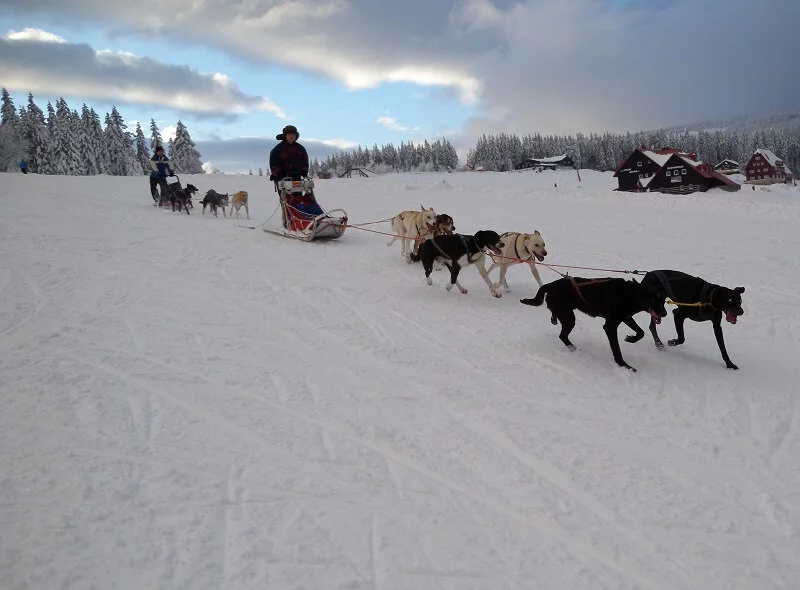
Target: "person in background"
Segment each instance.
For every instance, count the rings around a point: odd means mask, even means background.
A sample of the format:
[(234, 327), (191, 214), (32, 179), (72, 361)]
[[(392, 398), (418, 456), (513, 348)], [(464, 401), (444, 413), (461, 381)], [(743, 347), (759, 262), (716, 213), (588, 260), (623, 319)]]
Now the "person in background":
[(20, 161), (19, 166), (23, 174), (27, 174), (28, 172), (28, 165), (27, 163), (24, 159)]
[(150, 179), (150, 183), (151, 195), (156, 205), (159, 200), (159, 196), (156, 187), (160, 185), (161, 194), (164, 198), (167, 194), (168, 189), (166, 179), (169, 176), (174, 176), (174, 172), (171, 167), (171, 163), (167, 157), (162, 146), (157, 146), (154, 154), (151, 158), (150, 164), (151, 168)]

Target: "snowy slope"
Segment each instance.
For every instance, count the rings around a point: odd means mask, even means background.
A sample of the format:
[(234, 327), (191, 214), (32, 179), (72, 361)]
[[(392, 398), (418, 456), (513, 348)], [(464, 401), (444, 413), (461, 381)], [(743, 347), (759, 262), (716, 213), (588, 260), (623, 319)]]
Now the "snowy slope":
[[(622, 349), (635, 374), (615, 366), (599, 320), (579, 315), (573, 354), (560, 343), (547, 311), (518, 304), (536, 292), (528, 269), (512, 266), (507, 276), (514, 291), (495, 301), (473, 267), (460, 275), (470, 294), (446, 293), (444, 271), (428, 287), (420, 265), (407, 265), (385, 235), (351, 229), (335, 242), (304, 244), (243, 227), (261, 224), (277, 203), (267, 179), (251, 176), (186, 177), (203, 191), (250, 190), (252, 221), (179, 214), (151, 207), (146, 178), (0, 176), (0, 263), (0, 578), (3, 589), (481, 589), (789, 589), (800, 579), (800, 435), (798, 342), (800, 338), (800, 192), (792, 187), (684, 196), (616, 194), (612, 175), (583, 171), (581, 188), (573, 172), (398, 175), (317, 181), (322, 206), (346, 208), (353, 223), (379, 220), (423, 204), (453, 215), (458, 231), (542, 231), (551, 263), (620, 269), (677, 268), (728, 286), (745, 286), (745, 317), (724, 329), (731, 358), (742, 370), (725, 370), (709, 324), (687, 323), (687, 344), (658, 353), (649, 337)], [(675, 335), (670, 318), (659, 328), (663, 339)], [(575, 276), (626, 276), (573, 270)], [(545, 282), (559, 277), (542, 268)], [(389, 223), (367, 227), (388, 232)]]

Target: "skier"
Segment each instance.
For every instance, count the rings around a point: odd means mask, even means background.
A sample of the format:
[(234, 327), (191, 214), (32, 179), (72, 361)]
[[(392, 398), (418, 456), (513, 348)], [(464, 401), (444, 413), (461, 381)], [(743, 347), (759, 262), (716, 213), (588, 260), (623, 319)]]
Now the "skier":
[(27, 174), (28, 172), (28, 165), (27, 163), (24, 159), (20, 161), (19, 166), (23, 174)]

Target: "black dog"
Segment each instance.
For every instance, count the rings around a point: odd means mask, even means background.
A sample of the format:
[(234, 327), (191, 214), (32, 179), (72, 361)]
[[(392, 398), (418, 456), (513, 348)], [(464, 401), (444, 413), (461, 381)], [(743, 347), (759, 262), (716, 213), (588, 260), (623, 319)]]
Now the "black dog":
[(521, 299), (522, 304), (540, 306), (546, 298), (547, 306), (551, 313), (551, 324), (556, 325), (559, 320), (562, 326), (559, 338), (571, 351), (576, 349), (568, 338), (576, 323), (575, 308), (592, 317), (603, 317), (606, 321), (603, 327), (608, 339), (615, 360), (618, 365), (636, 371), (622, 359), (617, 332), (619, 324), (623, 323), (635, 331), (635, 336), (630, 336), (626, 341), (635, 342), (644, 337), (644, 332), (631, 316), (643, 311), (649, 312), (653, 321), (659, 323), (667, 314), (664, 304), (664, 299), (658, 289), (651, 286), (619, 278), (588, 279), (575, 277), (566, 277), (541, 286), (534, 299)]
[(191, 184), (187, 184), (186, 188), (173, 190), (169, 196), (169, 200), (172, 206), (172, 210), (174, 213), (177, 205), (177, 210), (185, 209), (188, 215), (189, 213), (188, 208), (191, 204), (192, 195), (198, 191), (197, 187)]
[[(741, 295), (745, 290), (744, 286), (732, 289), (710, 283), (700, 278), (676, 270), (657, 270), (648, 272), (642, 280), (642, 284), (651, 285), (658, 289), (662, 298), (667, 297), (677, 303), (702, 304), (700, 305), (678, 305), (673, 314), (678, 338), (667, 341), (670, 347), (685, 343), (684, 321), (688, 319), (698, 322), (711, 321), (716, 339), (723, 359), (728, 369), (738, 369), (728, 356), (724, 342), (721, 322), (723, 312), (728, 323), (736, 324), (738, 317), (744, 314)], [(650, 329), (656, 346), (661, 350), (664, 346), (657, 333), (655, 325), (651, 322)]]
[(202, 202), (203, 208), (203, 215), (207, 205), (210, 209), (218, 218), (218, 208), (221, 208), (223, 212), (223, 216), (226, 217), (225, 209), (229, 203), (229, 195), (217, 193), (215, 190), (211, 189), (206, 194)]
[(493, 296), (498, 298), (502, 295), (497, 292), (489, 278), (485, 268), (485, 258), (487, 249), (496, 254), (500, 253), (503, 246), (498, 233), (491, 230), (481, 230), (472, 235), (464, 235), (458, 234), (438, 236), (428, 239), (420, 245), (417, 254), (411, 253), (411, 260), (415, 262), (421, 260), (424, 268), (427, 281), (429, 285), (434, 284), (430, 276), (433, 269), (434, 261), (438, 259), (451, 271), (450, 284), (445, 288), (450, 291), (453, 285), (457, 285), (462, 295), (468, 292), (457, 280), (461, 268), (470, 265), (475, 264), (480, 274), (488, 286)]

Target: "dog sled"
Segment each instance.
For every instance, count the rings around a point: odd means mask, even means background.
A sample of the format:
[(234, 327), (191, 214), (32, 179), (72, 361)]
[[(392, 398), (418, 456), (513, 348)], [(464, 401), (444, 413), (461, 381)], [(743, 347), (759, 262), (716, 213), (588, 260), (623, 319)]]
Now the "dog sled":
[(348, 218), (346, 212), (342, 209), (324, 210), (316, 200), (313, 189), (314, 184), (312, 179), (293, 180), (289, 177), (276, 182), (282, 211), (283, 229), (274, 229), (264, 228), (265, 232), (306, 241), (336, 239), (342, 236), (346, 230)]
[[(159, 207), (172, 208), (171, 195), (182, 188), (180, 180), (177, 174), (166, 179), (166, 190), (160, 190), (160, 195), (158, 203)], [(170, 182), (171, 181), (174, 177), (174, 181)]]

